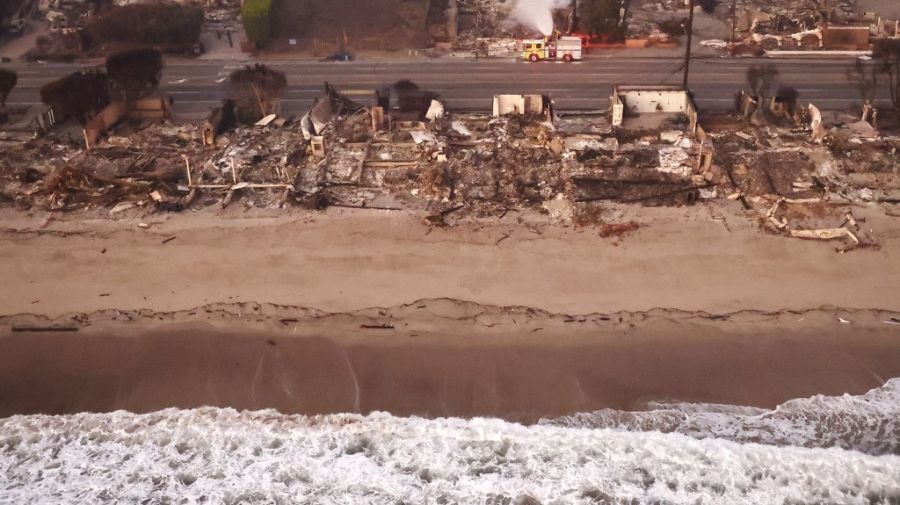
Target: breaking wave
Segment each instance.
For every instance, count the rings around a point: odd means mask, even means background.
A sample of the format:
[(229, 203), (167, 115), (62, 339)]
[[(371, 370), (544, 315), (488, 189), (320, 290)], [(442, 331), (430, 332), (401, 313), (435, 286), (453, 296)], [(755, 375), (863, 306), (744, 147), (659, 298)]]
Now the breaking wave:
[[(896, 420), (888, 422), (878, 416), (896, 417), (898, 380), (860, 397), (818, 397), (788, 402), (771, 412), (725, 406), (669, 404), (653, 411), (628, 415), (611, 411), (565, 418), (528, 427), (495, 419), (441, 419), (399, 418), (387, 414), (308, 416), (280, 414), (274, 411), (239, 412), (232, 409), (165, 410), (149, 414), (126, 413), (16, 416), (0, 420), (0, 504), (122, 503), (163, 504), (279, 504), (322, 503), (355, 504), (470, 504), (505, 505), (566, 504), (812, 504), (900, 504), (900, 456), (876, 456), (838, 448), (798, 448), (789, 444), (853, 446), (879, 453), (896, 446)], [(786, 446), (762, 445), (709, 437), (764, 441)]]
[(890, 454), (900, 455), (900, 378), (895, 378), (863, 395), (823, 396), (791, 400), (770, 411), (755, 408), (713, 404), (667, 403), (649, 403), (647, 411), (624, 411), (605, 409), (589, 413), (581, 413), (550, 420), (541, 420), (538, 424), (547, 425), (596, 429), (603, 428), (631, 431), (656, 431), (666, 433), (678, 433), (699, 439), (716, 438), (745, 443), (750, 442), (781, 446), (818, 447), (838, 447), (875, 455)]

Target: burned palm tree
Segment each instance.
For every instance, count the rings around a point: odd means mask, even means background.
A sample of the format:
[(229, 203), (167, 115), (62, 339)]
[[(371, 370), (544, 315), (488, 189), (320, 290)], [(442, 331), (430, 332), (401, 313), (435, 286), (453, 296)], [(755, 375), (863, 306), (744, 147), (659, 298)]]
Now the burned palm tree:
[(746, 72), (746, 76), (750, 89), (752, 95), (761, 99), (767, 96), (779, 75), (778, 69), (772, 64), (767, 64), (763, 65), (754, 65), (748, 68)]
[(887, 77), (889, 93), (895, 110), (900, 114), (900, 40), (894, 39), (881, 39), (876, 42), (874, 46), (873, 55), (876, 60), (878, 71)]
[(0, 69), (0, 110), (4, 109), (8, 95), (15, 86), (18, 78), (17, 73), (11, 70), (4, 69)]
[(847, 71), (847, 76), (848, 82), (854, 85), (859, 90), (863, 110), (862, 119), (867, 120), (874, 103), (879, 85), (879, 74), (882, 70), (881, 66), (877, 64), (867, 64), (857, 59), (855, 65)]
[(76, 72), (44, 85), (40, 90), (40, 95), (43, 103), (54, 108), (61, 117), (73, 117), (82, 124), (86, 124), (94, 115), (108, 105), (110, 100), (110, 82), (107, 74), (103, 72), (91, 71)]
[(860, 94), (860, 97), (864, 104), (869, 104), (874, 101), (877, 91), (879, 83), (879, 75), (880, 69), (878, 65), (866, 64), (860, 60), (856, 60), (855, 65), (847, 71), (847, 78), (848, 82), (856, 87)]
[(280, 96), (285, 90), (287, 83), (285, 74), (261, 64), (257, 64), (236, 70), (230, 75), (230, 84), (232, 96), (235, 101), (237, 118), (242, 122), (252, 122), (277, 111)]
[(157, 87), (161, 78), (163, 63), (162, 53), (158, 49), (147, 48), (124, 51), (109, 56), (106, 61), (107, 73), (112, 81), (115, 92), (127, 100), (134, 100), (139, 98)]

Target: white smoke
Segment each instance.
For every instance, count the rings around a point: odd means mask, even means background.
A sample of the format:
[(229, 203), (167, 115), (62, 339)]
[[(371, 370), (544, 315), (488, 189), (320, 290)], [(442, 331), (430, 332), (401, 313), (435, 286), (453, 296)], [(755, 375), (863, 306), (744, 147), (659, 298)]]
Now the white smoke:
[(546, 35), (552, 34), (554, 26), (553, 19), (553, 10), (569, 7), (571, 4), (571, 0), (516, 0), (510, 14), (510, 18), (529, 28), (535, 29)]

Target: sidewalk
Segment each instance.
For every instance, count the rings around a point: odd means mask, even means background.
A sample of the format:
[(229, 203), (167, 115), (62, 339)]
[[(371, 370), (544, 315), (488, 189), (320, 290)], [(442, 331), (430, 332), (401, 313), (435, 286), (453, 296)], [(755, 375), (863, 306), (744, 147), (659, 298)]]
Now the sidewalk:
[(48, 33), (49, 28), (45, 22), (40, 22), (30, 21), (24, 35), (6, 42), (0, 46), (0, 57), (7, 57), (14, 61), (22, 59), (27, 52), (35, 46), (37, 38)]
[(201, 33), (199, 41), (202, 45), (205, 52), (196, 59), (203, 60), (220, 60), (225, 61), (246, 60), (251, 59), (251, 55), (241, 51), (241, 41), (245, 40), (246, 36), (242, 26), (230, 31), (230, 42), (228, 35), (229, 32), (222, 30), (207, 30)]

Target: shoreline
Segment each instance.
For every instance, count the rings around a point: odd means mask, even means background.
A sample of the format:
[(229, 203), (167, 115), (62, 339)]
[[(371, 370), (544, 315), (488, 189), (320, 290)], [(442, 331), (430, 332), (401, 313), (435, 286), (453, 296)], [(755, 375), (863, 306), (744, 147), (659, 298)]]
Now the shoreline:
[(606, 408), (637, 411), (651, 401), (672, 400), (772, 408), (790, 399), (817, 395), (861, 394), (900, 374), (900, 329), (884, 322), (897, 314), (878, 311), (744, 312), (725, 317), (669, 311), (579, 316), (556, 315), (530, 309), (492, 307), (445, 299), (420, 301), (414, 306), (331, 314), (287, 307), (235, 305), (164, 314), (111, 311), (79, 316), (78, 331), (61, 333), (9, 332), (12, 325), (47, 324), (46, 318), (19, 316), (0, 318), (0, 371), (0, 417), (32, 413), (56, 414), (115, 411), (150, 412), (170, 407), (189, 408), (208, 406), (255, 410), (272, 408), (284, 413), (316, 414), (385, 411), (397, 416), (446, 417), (496, 417), (523, 423)]

